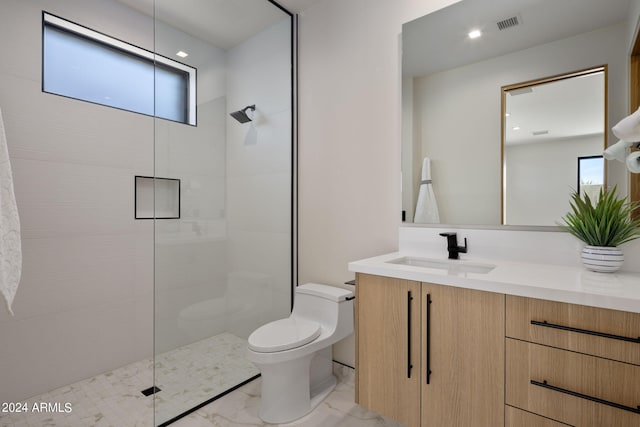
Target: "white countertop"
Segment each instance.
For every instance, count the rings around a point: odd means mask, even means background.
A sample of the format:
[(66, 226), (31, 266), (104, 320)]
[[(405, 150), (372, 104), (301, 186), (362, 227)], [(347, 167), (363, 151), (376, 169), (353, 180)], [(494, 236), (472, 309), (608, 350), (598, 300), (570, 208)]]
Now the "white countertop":
[(640, 273), (597, 273), (578, 267), (508, 261), (461, 255), (461, 260), (473, 263), (491, 264), (497, 266), (489, 273), (463, 273), (440, 269), (389, 263), (387, 261), (405, 257), (421, 257), (446, 261), (446, 253), (437, 255), (422, 253), (395, 252), (349, 263), (349, 271), (459, 287), (582, 305), (640, 313)]

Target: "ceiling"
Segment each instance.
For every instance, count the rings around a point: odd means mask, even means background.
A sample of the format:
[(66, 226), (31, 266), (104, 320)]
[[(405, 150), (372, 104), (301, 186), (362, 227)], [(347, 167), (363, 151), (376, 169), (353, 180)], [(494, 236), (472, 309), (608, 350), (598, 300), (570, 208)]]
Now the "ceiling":
[(508, 93), (505, 98), (505, 112), (509, 114), (505, 119), (505, 145), (511, 145), (549, 141), (570, 140), (578, 136), (597, 135), (603, 138), (605, 127), (605, 105), (604, 72), (555, 81), (530, 87), (531, 91), (512, 91), (513, 95)]
[[(403, 25), (403, 76), (421, 76), (521, 50), (530, 47), (593, 30), (626, 20), (629, 7), (629, 0), (464, 0)], [(522, 24), (500, 31), (497, 22), (517, 15)], [(472, 40), (466, 36), (471, 29), (480, 29), (483, 33), (482, 37)]]
[[(626, 21), (629, 8), (629, 0), (465, 0), (403, 25), (402, 66), (403, 77), (424, 76), (500, 56)], [(561, 139), (573, 136), (602, 134), (604, 130), (604, 91), (602, 83), (596, 84), (591, 83), (595, 78), (584, 77), (536, 87), (532, 93), (506, 97), (508, 117), (505, 128), (505, 144), (534, 143), (556, 138)], [(517, 15), (520, 24), (500, 31), (497, 22)], [(473, 29), (480, 29), (484, 35), (471, 41), (466, 34)], [(532, 135), (546, 130), (549, 134)]]
[[(273, 25), (287, 16), (283, 11), (266, 0), (116, 0), (119, 2), (168, 24), (173, 27), (225, 50), (233, 47), (261, 31)], [(292, 13), (297, 13), (322, 0), (277, 0), (279, 4)]]

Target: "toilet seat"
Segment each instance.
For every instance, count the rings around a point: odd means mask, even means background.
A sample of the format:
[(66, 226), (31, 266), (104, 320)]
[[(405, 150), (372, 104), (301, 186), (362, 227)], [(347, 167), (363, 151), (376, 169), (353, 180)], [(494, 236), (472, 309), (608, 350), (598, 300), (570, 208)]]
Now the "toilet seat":
[(321, 334), (321, 328), (319, 323), (299, 318), (286, 318), (271, 322), (260, 327), (251, 334), (248, 339), (248, 348), (256, 352), (269, 353), (277, 352), (299, 347), (315, 340)]

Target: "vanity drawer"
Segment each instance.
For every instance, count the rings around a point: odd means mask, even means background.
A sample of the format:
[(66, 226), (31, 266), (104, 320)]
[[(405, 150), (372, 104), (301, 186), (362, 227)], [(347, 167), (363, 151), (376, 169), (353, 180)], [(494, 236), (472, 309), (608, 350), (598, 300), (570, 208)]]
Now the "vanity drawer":
[(506, 404), (578, 427), (600, 427), (604, 426), (629, 427), (640, 427), (640, 366), (633, 365), (512, 339), (506, 339)]
[(640, 365), (640, 314), (585, 306), (512, 296), (507, 296), (506, 309), (506, 336), (528, 341)]
[(572, 427), (568, 424), (562, 423), (516, 408), (510, 406), (506, 406), (505, 411), (505, 427), (568, 427), (566, 426)]

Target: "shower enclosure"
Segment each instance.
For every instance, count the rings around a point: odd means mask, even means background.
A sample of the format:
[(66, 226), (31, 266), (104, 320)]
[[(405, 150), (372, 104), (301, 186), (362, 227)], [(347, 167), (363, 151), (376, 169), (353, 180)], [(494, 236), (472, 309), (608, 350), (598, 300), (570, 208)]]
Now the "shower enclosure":
[[(156, 118), (154, 123), (155, 229), (154, 375), (156, 424), (160, 425), (256, 377), (260, 373), (246, 358), (246, 342), (250, 333), (265, 322), (288, 316), (291, 307), (293, 236), (292, 66), (293, 20), (289, 13), (268, 0), (190, 0), (187, 5), (173, 0), (154, 0), (155, 52), (166, 57), (184, 51), (181, 61), (197, 69), (195, 113), (197, 125), (193, 126)], [(237, 110), (245, 109), (243, 120), (238, 120)], [(166, 179), (179, 180), (169, 189)]]
[[(0, 425), (129, 426), (164, 426), (260, 374), (246, 358), (247, 336), (261, 324), (290, 314), (295, 273), (295, 225), (294, 62), (295, 18), (272, 0), (1, 0), (0, 5), (0, 48), (15, 52), (10, 60), (0, 62), (0, 106), (6, 131), (22, 232), (22, 279), (13, 305), (14, 317), (0, 306), (0, 404)], [(63, 83), (62, 92), (50, 89), (50, 72)], [(247, 114), (242, 123), (230, 114), (242, 110)], [(99, 83), (87, 83), (95, 74)], [(43, 404), (48, 411), (34, 411)]]

